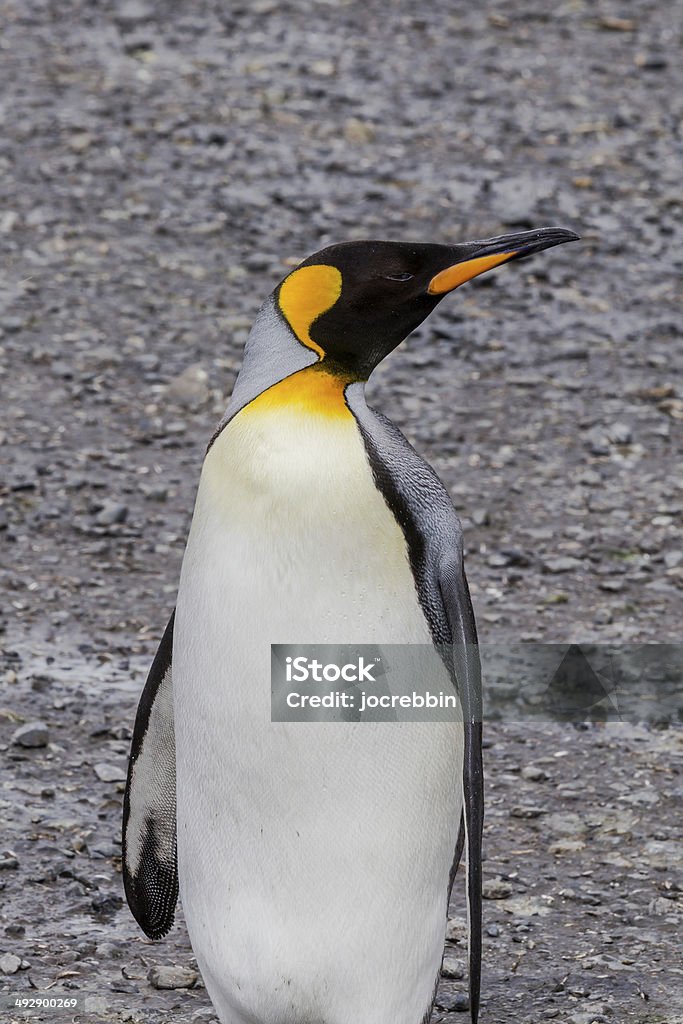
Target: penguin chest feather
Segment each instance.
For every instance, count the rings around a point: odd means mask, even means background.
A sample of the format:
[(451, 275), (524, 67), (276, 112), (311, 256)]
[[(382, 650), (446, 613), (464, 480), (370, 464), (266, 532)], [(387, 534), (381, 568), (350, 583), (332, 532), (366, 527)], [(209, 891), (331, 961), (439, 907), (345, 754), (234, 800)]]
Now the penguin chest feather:
[(375, 484), (359, 429), (338, 387), (323, 404), (276, 394), (277, 386), (239, 413), (222, 431), (205, 460), (179, 591), (173, 650), (177, 759), (178, 849), (181, 892), (192, 942), (212, 998), (225, 1024), (419, 1024), (430, 1004), (443, 948), (449, 877), (461, 810), (462, 730), (456, 723), (271, 723), (270, 718), (270, 644), (275, 643), (430, 643), (430, 633), (418, 600), (402, 531)]

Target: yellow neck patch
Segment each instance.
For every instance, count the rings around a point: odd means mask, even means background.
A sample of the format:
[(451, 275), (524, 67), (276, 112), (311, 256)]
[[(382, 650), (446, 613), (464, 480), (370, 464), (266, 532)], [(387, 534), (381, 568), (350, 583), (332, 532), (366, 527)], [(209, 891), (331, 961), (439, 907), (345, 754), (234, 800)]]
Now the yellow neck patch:
[(325, 371), (319, 362), (293, 374), (264, 391), (241, 411), (240, 416), (264, 415), (287, 410), (306, 416), (315, 416), (327, 418), (342, 418), (353, 416), (345, 402), (344, 391), (351, 379)]
[(287, 277), (280, 287), (278, 298), (280, 309), (300, 342), (317, 353), (323, 359), (325, 354), (322, 348), (310, 338), (310, 329), (315, 320), (333, 306), (341, 294), (342, 278), (340, 271), (335, 267), (328, 265), (314, 265), (297, 269)]

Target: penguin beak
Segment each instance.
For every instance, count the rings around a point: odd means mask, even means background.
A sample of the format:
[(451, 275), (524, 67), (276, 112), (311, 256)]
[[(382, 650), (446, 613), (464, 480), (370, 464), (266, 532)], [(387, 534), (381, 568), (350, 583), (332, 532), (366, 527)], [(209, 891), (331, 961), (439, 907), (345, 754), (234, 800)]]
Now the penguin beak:
[(556, 245), (571, 241), (578, 240), (580, 236), (570, 230), (554, 227), (550, 227), (530, 231), (513, 233), (454, 247), (454, 251), (462, 254), (458, 260), (432, 277), (427, 290), (430, 295), (442, 295), (453, 290), (467, 281), (501, 264), (526, 257)]

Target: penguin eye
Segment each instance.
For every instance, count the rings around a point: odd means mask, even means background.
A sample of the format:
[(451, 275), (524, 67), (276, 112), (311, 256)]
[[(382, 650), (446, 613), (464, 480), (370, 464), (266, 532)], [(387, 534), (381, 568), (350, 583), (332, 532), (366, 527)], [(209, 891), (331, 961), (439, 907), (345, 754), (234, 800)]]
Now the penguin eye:
[(414, 275), (407, 272), (390, 275), (385, 275), (385, 279), (386, 279), (398, 282), (406, 282), (412, 279)]

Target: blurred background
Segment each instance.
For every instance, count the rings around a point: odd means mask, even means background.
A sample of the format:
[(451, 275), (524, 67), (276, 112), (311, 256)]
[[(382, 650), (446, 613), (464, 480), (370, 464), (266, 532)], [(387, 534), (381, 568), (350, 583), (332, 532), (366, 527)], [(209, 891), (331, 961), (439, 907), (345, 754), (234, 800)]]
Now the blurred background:
[(291, 265), (329, 242), (361, 237), (459, 241), (552, 223), (578, 230), (583, 241), (489, 275), (451, 296), (377, 374), (370, 393), (444, 476), (466, 525), (472, 584), (482, 626), (494, 638), (666, 640), (677, 627), (683, 582), (680, 288), (682, 253), (680, 25), (681, 3), (546, 3), (523, 0), (501, 5), (326, 2), (174, 3), (51, 3), (3, 3), (0, 234), (3, 256), (1, 308), (8, 499), (2, 513), (15, 564), (13, 616), (24, 626), (37, 614), (74, 626), (84, 602), (98, 607), (94, 628), (137, 631), (165, 618), (173, 596), (203, 450), (232, 386), (246, 333), (259, 305)]

